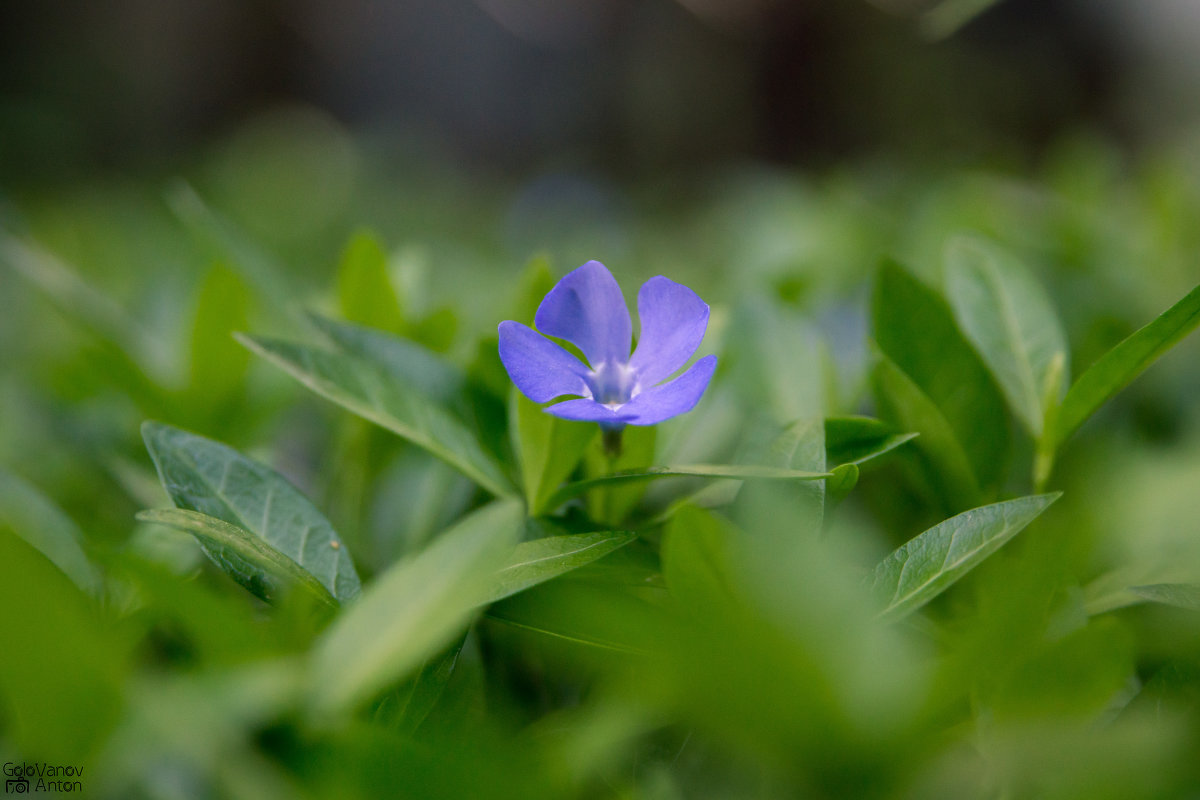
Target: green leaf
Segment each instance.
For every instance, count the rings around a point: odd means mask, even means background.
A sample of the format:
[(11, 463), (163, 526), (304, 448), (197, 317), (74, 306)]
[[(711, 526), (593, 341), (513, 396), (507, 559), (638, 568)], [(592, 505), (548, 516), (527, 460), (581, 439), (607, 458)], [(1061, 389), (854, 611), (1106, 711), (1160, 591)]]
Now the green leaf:
[(1061, 495), (1056, 493), (1029, 496), (972, 509), (940, 523), (907, 542), (878, 564), (871, 577), (871, 587), (884, 604), (881, 616), (891, 619), (903, 617), (931, 600), (998, 549), (1030, 523)]
[(73, 521), (32, 485), (15, 475), (0, 469), (0, 523), (5, 523), (12, 531), (47, 558), (81, 589), (90, 594), (98, 594), (102, 587), (100, 576), (83, 550), (83, 535)]
[(522, 607), (518, 612), (506, 607), (487, 611), (487, 618), (527, 631), (574, 644), (628, 654), (642, 654), (643, 650), (634, 645), (617, 638), (612, 638), (554, 619), (546, 619), (538, 615), (530, 613), (530, 609)]
[(275, 601), (283, 591), (297, 585), (325, 604), (336, 607), (337, 602), (327, 589), (310, 572), (251, 532), (223, 520), (197, 512), (183, 509), (155, 509), (138, 512), (138, 521), (168, 526), (192, 534), (209, 557), (235, 581), (263, 600)]
[(284, 268), (270, 255), (233, 223), (207, 205), (188, 183), (181, 181), (167, 191), (167, 201), (171, 210), (197, 241), (209, 251), (214, 259), (226, 262), (248, 278), (266, 298), (283, 298), (292, 295)]
[(536, 311), (545, 296), (554, 288), (556, 281), (548, 259), (545, 255), (538, 255), (527, 262), (517, 282), (516, 300), (512, 309), (513, 319), (532, 326)]
[(1041, 438), (1047, 411), (1046, 400), (1057, 402), (1063, 389), (1067, 344), (1054, 308), (1036, 279), (1020, 263), (987, 241), (973, 237), (961, 236), (952, 240), (946, 249), (947, 293), (959, 327), (987, 365), (1014, 413), (1035, 439)]
[[(1009, 425), (1003, 399), (978, 355), (962, 336), (945, 301), (932, 290), (894, 262), (884, 262), (874, 288), (871, 305), (873, 336), (879, 348), (937, 408), (969, 462), (975, 481), (984, 491), (990, 491), (1004, 476), (1009, 446)], [(889, 420), (897, 423), (901, 430), (919, 432), (925, 440), (928, 431), (899, 420)]]
[(743, 481), (735, 479), (720, 479), (707, 484), (690, 494), (680, 497), (673, 501), (664, 509), (645, 523), (649, 528), (664, 524), (674, 517), (679, 511), (690, 506), (707, 509), (725, 506), (735, 502), (743, 487)]
[(1076, 629), (1063, 633), (1046, 633), (1046, 641), (1028, 643), (1017, 656), (1013, 669), (1002, 677), (995, 689), (988, 687), (980, 701), (995, 712), (997, 721), (1027, 720), (1041, 715), (1053, 719), (1096, 715), (1113, 706), (1115, 697), (1130, 698), (1135, 656), (1134, 634), (1131, 629), (1113, 618), (1089, 620)]
[(232, 333), (247, 326), (251, 290), (239, 276), (219, 263), (208, 271), (199, 290), (196, 314), (191, 333), (188, 388), (187, 399), (201, 402), (207, 407), (229, 398), (240, 387), (249, 365), (250, 355), (233, 340)]
[(35, 243), (0, 233), (0, 262), (7, 262), (17, 275), (40, 291), (71, 320), (102, 340), (113, 344), (139, 367), (146, 370), (160, 381), (171, 373), (170, 354), (160, 337), (156, 337), (116, 301), (87, 281), (76, 268)]
[(853, 464), (860, 466), (881, 457), (917, 437), (918, 433), (897, 433), (892, 426), (876, 418), (861, 416), (844, 416), (840, 417), (829, 417), (825, 419), (826, 460), (828, 464), (841, 465)]
[(547, 507), (553, 508), (570, 499), (598, 487), (605, 487), (675, 477), (733, 478), (737, 479), (798, 480), (803, 481), (818, 480), (830, 477), (830, 473), (816, 472), (763, 466), (741, 465), (698, 465), (656, 466), (618, 472), (610, 475), (570, 483), (559, 489), (547, 503)]
[(555, 536), (523, 542), (515, 548), (508, 562), (496, 574), (488, 602), (495, 602), (588, 564), (622, 547), (637, 538), (637, 533), (621, 531), (597, 532)]
[(340, 351), (357, 357), (378, 367), (396, 379), (420, 391), (440, 403), (449, 403), (460, 395), (467, 379), (456, 366), (414, 341), (379, 330), (329, 319), (310, 312), (308, 319)]
[(657, 609), (636, 596), (633, 589), (612, 584), (598, 585), (567, 579), (545, 583), (488, 607), (487, 618), (564, 642), (628, 654), (646, 653), (654, 641), (654, 630), (648, 627), (656, 618)]
[[(743, 529), (756, 531), (761, 537), (773, 537), (779, 542), (795, 542), (800, 532), (816, 535), (820, 530), (824, 520), (825, 481), (818, 481), (792, 486), (775, 482), (753, 481), (744, 486), (732, 510), (733, 517)], [(764, 467), (772, 469), (803, 470), (816, 475), (833, 476), (826, 469), (826, 452), (824, 436), (824, 421), (820, 416), (794, 422), (772, 438), (767, 446), (749, 449), (750, 458)]]
[(360, 582), (349, 555), (330, 524), (302, 493), (275, 471), (218, 442), (158, 422), (145, 422), (142, 427), (143, 438), (170, 498), (177, 507), (202, 513), (247, 530), (314, 576), (319, 583), (343, 604), (359, 595)]
[(449, 464), (492, 494), (502, 496), (516, 494), (512, 483), (467, 427), (445, 410), (376, 366), (348, 354), (335, 354), (322, 349), (261, 337), (239, 335), (239, 340), (253, 351), (280, 367), (313, 391), (362, 417), (394, 432)]
[(736, 530), (710, 513), (695, 507), (683, 507), (677, 512), (667, 528), (662, 545), (662, 564), (663, 576), (672, 594), (687, 608), (704, 613), (716, 602), (727, 602), (734, 594), (735, 581), (730, 560), (729, 540)]
[(310, 692), (311, 710), (319, 717), (339, 715), (352, 710), (391, 685), (406, 678), (460, 634), (492, 591), (492, 576), (502, 566), (522, 528), (524, 516), (520, 502), (509, 499), (496, 501), (462, 519), (421, 552), (401, 561), (376, 578), (357, 603), (335, 621), (314, 648)]
[(363, 230), (353, 235), (344, 250), (338, 266), (336, 280), (340, 313), (349, 321), (370, 327), (399, 333), (404, 322), (402, 307), (387, 269), (387, 257), (377, 238), (370, 232)]
[(928, 396), (894, 362), (875, 349), (871, 376), (874, 393), (881, 413), (897, 421), (898, 426), (920, 433), (914, 445), (926, 462), (925, 474), (950, 510), (972, 507), (979, 502), (981, 491), (965, 450), (943, 414)]
[(467, 637), (460, 637), (448, 648), (424, 661), (416, 674), (383, 700), (375, 715), (376, 719), (386, 719), (390, 727), (410, 736), (417, 729), (437, 704), (453, 675)]
[(1070, 388), (1058, 412), (1055, 428), (1055, 440), (1061, 445), (1104, 403), (1132, 381), (1162, 355), (1200, 324), (1200, 285), (1154, 320), (1125, 339), (1100, 358), (1081, 375)]
[(860, 474), (859, 467), (854, 462), (836, 466), (832, 471), (832, 477), (826, 481), (826, 491), (829, 501), (838, 502), (850, 493), (857, 484)]
[(816, 474), (824, 474), (826, 464), (826, 449), (824, 435), (825, 425), (822, 419), (807, 419), (792, 423), (773, 439), (762, 455), (763, 466), (774, 468), (793, 469), (804, 469)]
[(1200, 610), (1200, 584), (1167, 583), (1131, 587), (1129, 591), (1145, 599), (1150, 601), (1192, 610)]
[(593, 424), (560, 419), (544, 412), (540, 406), (529, 400), (513, 387), (510, 394), (510, 424), (530, 514), (535, 516), (554, 510), (546, 504), (560, 484), (571, 475), (598, 434), (599, 427)]
[(441, 352), (447, 351), (453, 344), (459, 328), (459, 319), (455, 309), (449, 306), (442, 306), (430, 312), (425, 316), (408, 327), (407, 334), (418, 342), (434, 351)]
[(5, 750), (37, 754), (53, 763), (76, 764), (92, 759), (113, 740), (113, 731), (122, 720), (128, 690), (130, 637), (129, 630), (114, 630), (104, 615), (97, 615), (95, 605), (73, 587), (72, 582), (34, 548), (0, 524), (0, 637), (4, 649), (0, 664), (0, 702), (3, 706)]

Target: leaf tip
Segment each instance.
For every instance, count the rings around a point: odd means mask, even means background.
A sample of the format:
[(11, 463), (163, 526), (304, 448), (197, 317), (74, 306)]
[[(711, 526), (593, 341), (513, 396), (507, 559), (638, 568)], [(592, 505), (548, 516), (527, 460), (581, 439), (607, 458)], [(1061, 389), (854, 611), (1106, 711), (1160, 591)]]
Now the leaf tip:
[(172, 430), (172, 426), (157, 420), (149, 419), (142, 422), (140, 426), (140, 432), (147, 450), (153, 455), (156, 443), (160, 440), (162, 436)]

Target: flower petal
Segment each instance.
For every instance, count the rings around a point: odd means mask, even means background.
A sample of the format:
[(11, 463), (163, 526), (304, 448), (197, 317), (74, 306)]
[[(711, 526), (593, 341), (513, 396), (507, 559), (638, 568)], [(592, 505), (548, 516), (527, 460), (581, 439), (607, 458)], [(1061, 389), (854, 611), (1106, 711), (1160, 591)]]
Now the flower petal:
[(499, 324), (499, 355), (514, 384), (532, 401), (541, 403), (563, 395), (590, 395), (583, 377), (588, 372), (585, 365), (561, 347), (527, 326), (514, 321), (506, 321)]
[(701, 359), (678, 378), (642, 392), (620, 408), (620, 414), (633, 417), (626, 421), (633, 425), (651, 425), (690, 411), (697, 403), (709, 384), (717, 363), (717, 356), (709, 355)]
[(652, 386), (667, 378), (683, 366), (699, 346), (705, 334), (709, 317), (709, 306), (690, 288), (658, 275), (644, 283), (638, 294), (638, 311), (641, 324), (641, 333), (637, 348), (630, 362), (642, 386)]
[(629, 406), (623, 406), (615, 412), (607, 406), (590, 399), (576, 399), (565, 401), (548, 407), (543, 410), (557, 417), (571, 420), (595, 422), (606, 424), (623, 424), (633, 417), (624, 410)]
[(607, 268), (598, 261), (589, 261), (566, 275), (544, 298), (535, 315), (535, 324), (539, 332), (564, 339), (579, 347), (594, 368), (607, 361), (624, 364), (629, 360), (632, 327), (629, 313), (619, 286)]

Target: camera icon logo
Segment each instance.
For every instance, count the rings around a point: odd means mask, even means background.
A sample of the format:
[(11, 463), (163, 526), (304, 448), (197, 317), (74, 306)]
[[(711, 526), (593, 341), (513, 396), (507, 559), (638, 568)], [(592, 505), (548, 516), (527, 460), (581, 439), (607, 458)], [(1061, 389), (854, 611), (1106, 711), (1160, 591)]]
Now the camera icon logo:
[(9, 779), (6, 780), (6, 793), (12, 793), (19, 794), (29, 792), (29, 783), (27, 779), (23, 778)]

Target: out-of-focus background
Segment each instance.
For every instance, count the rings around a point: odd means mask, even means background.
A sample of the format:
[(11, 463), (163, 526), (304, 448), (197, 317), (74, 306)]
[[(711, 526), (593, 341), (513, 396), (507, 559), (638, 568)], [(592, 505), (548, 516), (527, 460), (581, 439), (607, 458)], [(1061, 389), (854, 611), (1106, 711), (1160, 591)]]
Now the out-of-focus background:
[(111, 0), (86, 5), (53, 0), (7, 6), (0, 32), (0, 178), (8, 185), (26, 186), (108, 173), (172, 168), (241, 128), (250, 147), (257, 139), (244, 126), (274, 109), (304, 109), (299, 130), (319, 139), (349, 130), (477, 168), (515, 174), (572, 167), (605, 176), (644, 177), (740, 158), (812, 167), (851, 157), (902, 156), (960, 163), (989, 159), (1021, 166), (1036, 162), (1065, 135), (1085, 128), (1135, 150), (1186, 135), (1200, 108), (1200, 10), (1188, 0), (729, 0), (511, 0), (276, 2)]

